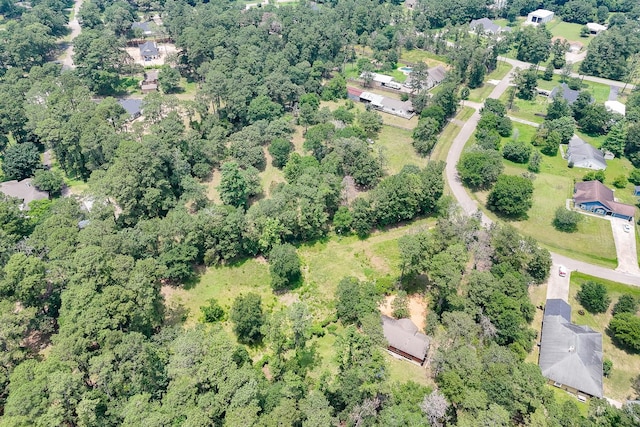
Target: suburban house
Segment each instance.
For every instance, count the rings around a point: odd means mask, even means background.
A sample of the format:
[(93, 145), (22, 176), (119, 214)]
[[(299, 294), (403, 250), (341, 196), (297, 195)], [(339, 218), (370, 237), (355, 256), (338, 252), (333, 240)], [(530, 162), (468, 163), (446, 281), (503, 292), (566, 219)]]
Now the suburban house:
[(20, 208), (22, 210), (29, 210), (28, 204), (32, 201), (37, 200), (48, 199), (49, 196), (47, 192), (39, 190), (32, 184), (30, 177), (21, 181), (13, 180), (0, 183), (0, 192), (8, 196), (20, 199), (22, 202)]
[(596, 35), (603, 31), (604, 31), (608, 28), (606, 26), (591, 22), (586, 24), (586, 26), (588, 29), (591, 35)]
[(607, 110), (611, 112), (619, 114), (623, 116), (627, 115), (626, 114), (626, 106), (620, 102), (616, 100), (607, 100), (609, 101), (605, 101), (604, 105)]
[(571, 323), (571, 309), (568, 303), (560, 299), (548, 299), (545, 305), (540, 346), (539, 365), (544, 377), (548, 379), (550, 384), (577, 395), (580, 400), (584, 400), (588, 397), (596, 397), (601, 398), (603, 394), (603, 367), (602, 334), (593, 330), (587, 326), (581, 326)]
[(158, 82), (159, 70), (156, 69), (146, 70), (144, 79), (141, 83), (141, 91), (146, 94), (152, 92), (157, 91), (158, 87)]
[(635, 215), (635, 206), (629, 205), (615, 201), (612, 190), (608, 188), (598, 180), (593, 181), (579, 182), (575, 184), (573, 200), (574, 200), (574, 206), (586, 211), (601, 215), (624, 219), (632, 222)]
[(142, 109), (143, 101), (139, 99), (128, 98), (118, 99), (118, 103), (122, 106), (129, 116), (128, 120), (130, 121), (140, 117), (142, 113)]
[(496, 24), (490, 19), (485, 17), (477, 20), (472, 20), (469, 25), (472, 31), (476, 31), (480, 26), (485, 33), (498, 34), (504, 32), (508, 32), (512, 29), (508, 27), (502, 27)]
[(136, 32), (136, 30), (139, 30), (144, 36), (148, 36), (155, 35), (156, 33), (156, 25), (154, 22), (146, 21), (144, 22), (136, 22), (132, 23), (131, 28), (132, 31)]
[(574, 134), (569, 142), (567, 151), (565, 157), (570, 165), (581, 168), (586, 168), (596, 170), (604, 170), (607, 166), (604, 153), (601, 150), (597, 149)]
[(562, 83), (560, 86), (556, 86), (550, 93), (550, 98), (554, 98), (557, 96), (561, 96), (567, 101), (569, 105), (572, 105), (577, 99), (580, 92), (579, 90), (570, 89), (566, 83)]
[(159, 50), (156, 43), (152, 41), (148, 41), (139, 46), (141, 58), (145, 61), (149, 61), (154, 59), (158, 59), (160, 56)]
[(548, 23), (552, 20), (554, 16), (554, 12), (547, 10), (543, 9), (539, 9), (529, 13), (526, 20), (525, 25), (536, 25)]
[(393, 77), (381, 74), (370, 72), (364, 72), (360, 75), (360, 79), (364, 81), (369, 78), (375, 83), (380, 86), (398, 90), (401, 89), (400, 83), (396, 82)]
[(419, 332), (417, 327), (411, 320), (406, 318), (397, 320), (382, 314), (382, 319), (383, 333), (388, 343), (387, 349), (391, 352), (417, 363), (423, 365), (425, 361), (429, 345), (429, 339), (426, 335)]
[(428, 69), (427, 88), (430, 89), (436, 86), (441, 83), (445, 79), (447, 72), (446, 68), (442, 66), (437, 66)]
[(349, 99), (363, 103), (370, 106), (371, 108), (404, 118), (409, 119), (413, 117), (415, 113), (411, 101), (402, 101), (373, 93), (350, 87), (348, 87), (347, 90)]

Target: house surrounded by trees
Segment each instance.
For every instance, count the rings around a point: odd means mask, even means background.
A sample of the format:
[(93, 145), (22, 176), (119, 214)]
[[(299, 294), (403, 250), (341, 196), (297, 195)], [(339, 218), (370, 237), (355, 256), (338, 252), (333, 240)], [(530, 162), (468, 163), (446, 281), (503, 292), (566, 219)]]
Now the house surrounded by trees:
[(407, 359), (422, 365), (424, 364), (429, 345), (429, 338), (418, 330), (417, 326), (409, 319), (394, 319), (388, 316), (382, 315), (382, 320), (383, 332), (388, 344), (387, 349), (391, 352), (399, 355)]

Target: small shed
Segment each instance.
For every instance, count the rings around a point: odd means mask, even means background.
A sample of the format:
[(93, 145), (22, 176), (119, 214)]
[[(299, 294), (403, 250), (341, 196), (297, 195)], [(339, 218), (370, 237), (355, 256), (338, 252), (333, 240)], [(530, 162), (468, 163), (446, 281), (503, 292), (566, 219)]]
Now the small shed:
[(382, 315), (382, 320), (383, 332), (388, 344), (388, 350), (405, 358), (421, 365), (424, 364), (429, 345), (429, 339), (426, 335), (419, 332), (417, 326), (409, 319), (394, 319), (388, 316)]
[(554, 16), (554, 12), (548, 10), (542, 9), (538, 9), (528, 14), (526, 24), (531, 24), (536, 25), (548, 23), (552, 20)]
[(604, 31), (608, 28), (606, 26), (596, 23), (591, 22), (586, 24), (586, 26), (588, 29), (591, 35), (596, 35), (603, 31)]

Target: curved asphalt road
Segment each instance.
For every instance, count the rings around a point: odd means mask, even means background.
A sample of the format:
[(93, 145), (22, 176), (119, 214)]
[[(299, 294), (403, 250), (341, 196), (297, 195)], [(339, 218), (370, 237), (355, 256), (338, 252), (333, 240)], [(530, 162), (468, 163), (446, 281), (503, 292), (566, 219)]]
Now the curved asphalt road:
[[(470, 215), (480, 211), (477, 202), (471, 198), (463, 186), (457, 173), (456, 165), (467, 141), (474, 131), (480, 118), (479, 109), (478, 107), (469, 120), (465, 123), (456, 137), (447, 155), (445, 172), (446, 178), (452, 193), (464, 211)], [(597, 277), (635, 286), (640, 286), (640, 276), (618, 271), (572, 259), (555, 253), (551, 253), (554, 265), (559, 264), (566, 266), (569, 270), (573, 270)], [(497, 99), (506, 91), (510, 84), (515, 67), (527, 68), (530, 64), (505, 58), (499, 58), (514, 66), (514, 67), (500, 82), (488, 97)], [(611, 85), (623, 87), (625, 83), (585, 76), (585, 80), (595, 81)], [(482, 212), (482, 224), (488, 227), (493, 221)]]

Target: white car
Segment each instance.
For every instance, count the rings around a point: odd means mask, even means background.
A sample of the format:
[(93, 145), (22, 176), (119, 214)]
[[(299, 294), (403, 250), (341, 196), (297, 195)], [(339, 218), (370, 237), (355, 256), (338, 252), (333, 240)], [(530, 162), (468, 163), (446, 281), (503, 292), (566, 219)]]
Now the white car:
[(567, 271), (565, 267), (563, 266), (559, 266), (559, 276), (562, 277), (566, 277), (567, 275)]
[(629, 224), (624, 224), (623, 228), (625, 232), (629, 233), (631, 230), (631, 228)]

